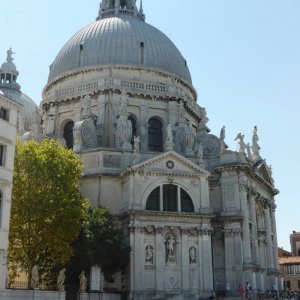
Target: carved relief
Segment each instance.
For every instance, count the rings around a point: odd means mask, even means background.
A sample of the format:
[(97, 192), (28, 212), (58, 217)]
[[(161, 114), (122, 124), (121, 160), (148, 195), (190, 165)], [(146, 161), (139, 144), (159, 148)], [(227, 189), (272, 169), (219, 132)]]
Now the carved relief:
[(225, 238), (231, 238), (238, 237), (242, 236), (242, 232), (241, 229), (237, 228), (227, 228), (229, 229), (224, 229), (224, 232), (223, 230)]
[(192, 266), (192, 264), (196, 264), (197, 260), (197, 251), (195, 246), (193, 246), (189, 248), (189, 262)]
[(148, 264), (153, 265), (154, 262), (153, 255), (154, 257), (154, 253), (153, 246), (149, 245), (147, 245), (145, 249), (145, 263)]

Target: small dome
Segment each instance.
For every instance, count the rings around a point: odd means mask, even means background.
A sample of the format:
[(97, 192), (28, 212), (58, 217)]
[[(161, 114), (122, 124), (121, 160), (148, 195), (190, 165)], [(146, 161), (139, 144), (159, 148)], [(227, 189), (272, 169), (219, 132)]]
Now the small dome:
[(53, 63), (50, 67), (49, 82), (63, 73), (73, 71), (79, 68), (106, 65), (130, 65), (164, 71), (175, 75), (191, 84), (191, 77), (185, 60), (179, 51), (166, 35), (152, 26), (134, 17), (123, 15), (101, 19), (87, 26), (74, 35), (65, 45), (59, 53)]
[(16, 68), (16, 65), (14, 63), (10, 62), (6, 62), (1, 65), (1, 69), (0, 69), (2, 73), (16, 73), (18, 72)]

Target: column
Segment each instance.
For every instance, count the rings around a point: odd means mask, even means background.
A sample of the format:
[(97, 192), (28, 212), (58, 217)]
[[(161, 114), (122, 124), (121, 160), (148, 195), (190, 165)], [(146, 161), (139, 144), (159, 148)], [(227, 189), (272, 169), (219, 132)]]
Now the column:
[(135, 257), (135, 292), (141, 291), (145, 290), (145, 263), (144, 234), (144, 228), (142, 227), (137, 227), (135, 231), (134, 249)]
[[(248, 265), (252, 263), (251, 254), (250, 234), (249, 223), (249, 217), (248, 204), (247, 191), (245, 186), (241, 184), (240, 189), (240, 196), (241, 208), (243, 216), (243, 224), (242, 228), (243, 232), (243, 264), (247, 266)], [(249, 280), (250, 282), (250, 277)]]
[(140, 115), (140, 127), (141, 145), (140, 143), (141, 149), (139, 150), (143, 151), (147, 151), (148, 149), (148, 107), (146, 106), (141, 106)]
[(188, 239), (188, 235), (187, 237), (188, 232), (186, 228), (182, 228), (181, 231), (181, 256), (182, 272), (181, 277), (182, 275), (182, 288), (183, 292), (189, 292), (190, 290), (190, 285), (189, 266), (189, 256)]
[(260, 266), (261, 270), (260, 279), (260, 285), (258, 286), (262, 291), (266, 290), (266, 278), (267, 270), (266, 251), (266, 237), (264, 232), (260, 232), (258, 236), (259, 253), (260, 259)]
[(203, 274), (202, 272), (203, 280), (203, 290), (206, 294), (204, 296), (208, 297), (211, 295), (211, 291), (214, 289), (213, 284), (213, 277), (212, 256), (211, 235), (211, 229), (210, 227), (206, 227), (202, 232), (201, 236), (202, 242), (203, 267)]
[(275, 212), (275, 208), (272, 207), (271, 210), (271, 220), (273, 236), (273, 244), (274, 262), (274, 268), (279, 271), (278, 251), (277, 232), (276, 223)]
[(265, 211), (266, 230), (266, 238), (267, 264), (267, 268), (270, 269), (274, 269), (274, 261), (272, 236), (271, 233), (271, 224), (270, 213), (270, 209), (267, 205), (267, 207)]
[(243, 250), (240, 225), (239, 223), (226, 224), (224, 229), (225, 241), (225, 268), (226, 280), (224, 288), (225, 290), (227, 287), (227, 283), (230, 287), (230, 291), (235, 291), (239, 283), (244, 282), (243, 273)]
[(156, 227), (155, 230), (155, 251), (156, 271), (156, 291), (159, 292), (163, 292), (164, 288), (164, 270), (165, 262), (164, 243), (162, 234), (163, 230), (163, 227)]
[(250, 197), (250, 209), (251, 213), (252, 229), (252, 242), (253, 254), (252, 261), (254, 264), (259, 265), (260, 262), (259, 261), (260, 255), (259, 257), (258, 239), (257, 226), (256, 207), (256, 201), (254, 196), (252, 194)]

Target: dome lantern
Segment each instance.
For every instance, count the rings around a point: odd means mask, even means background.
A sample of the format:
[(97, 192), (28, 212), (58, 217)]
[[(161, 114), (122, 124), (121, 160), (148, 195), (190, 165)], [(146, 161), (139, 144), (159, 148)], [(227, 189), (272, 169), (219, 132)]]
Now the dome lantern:
[(136, 4), (136, 0), (102, 0), (100, 4), (99, 11), (99, 13), (97, 19), (98, 20), (109, 17), (121, 15), (130, 15), (139, 19), (143, 21), (145, 21), (145, 16), (143, 13), (142, 4), (142, 0), (141, 0), (140, 4), (140, 8), (138, 11)]
[(12, 56), (14, 54), (11, 48), (7, 51), (7, 56), (6, 61), (1, 65), (0, 72), (0, 87), (7, 87), (12, 88), (18, 90), (20, 90), (20, 85), (16, 82), (19, 74), (13, 61), (14, 60)]

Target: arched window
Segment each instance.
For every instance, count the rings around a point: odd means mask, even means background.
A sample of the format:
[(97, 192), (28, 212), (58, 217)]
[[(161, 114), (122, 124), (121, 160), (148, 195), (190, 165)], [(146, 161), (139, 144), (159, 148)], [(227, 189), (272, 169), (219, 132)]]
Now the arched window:
[(134, 138), (137, 134), (137, 130), (136, 121), (134, 117), (133, 116), (129, 116), (128, 119), (129, 120), (131, 121), (132, 127), (132, 131), (131, 144), (134, 145)]
[(151, 118), (148, 123), (148, 150), (151, 151), (162, 152), (163, 150), (163, 139), (162, 128), (162, 124), (159, 120), (155, 118)]
[(63, 133), (63, 137), (66, 141), (66, 145), (68, 149), (72, 149), (73, 147), (73, 134), (74, 122), (72, 121), (70, 121), (65, 125)]
[(175, 185), (170, 184), (166, 184), (156, 188), (151, 192), (147, 200), (146, 206), (146, 210), (160, 211), (185, 212), (194, 212), (194, 206), (192, 201), (190, 197), (187, 192), (183, 189)]

